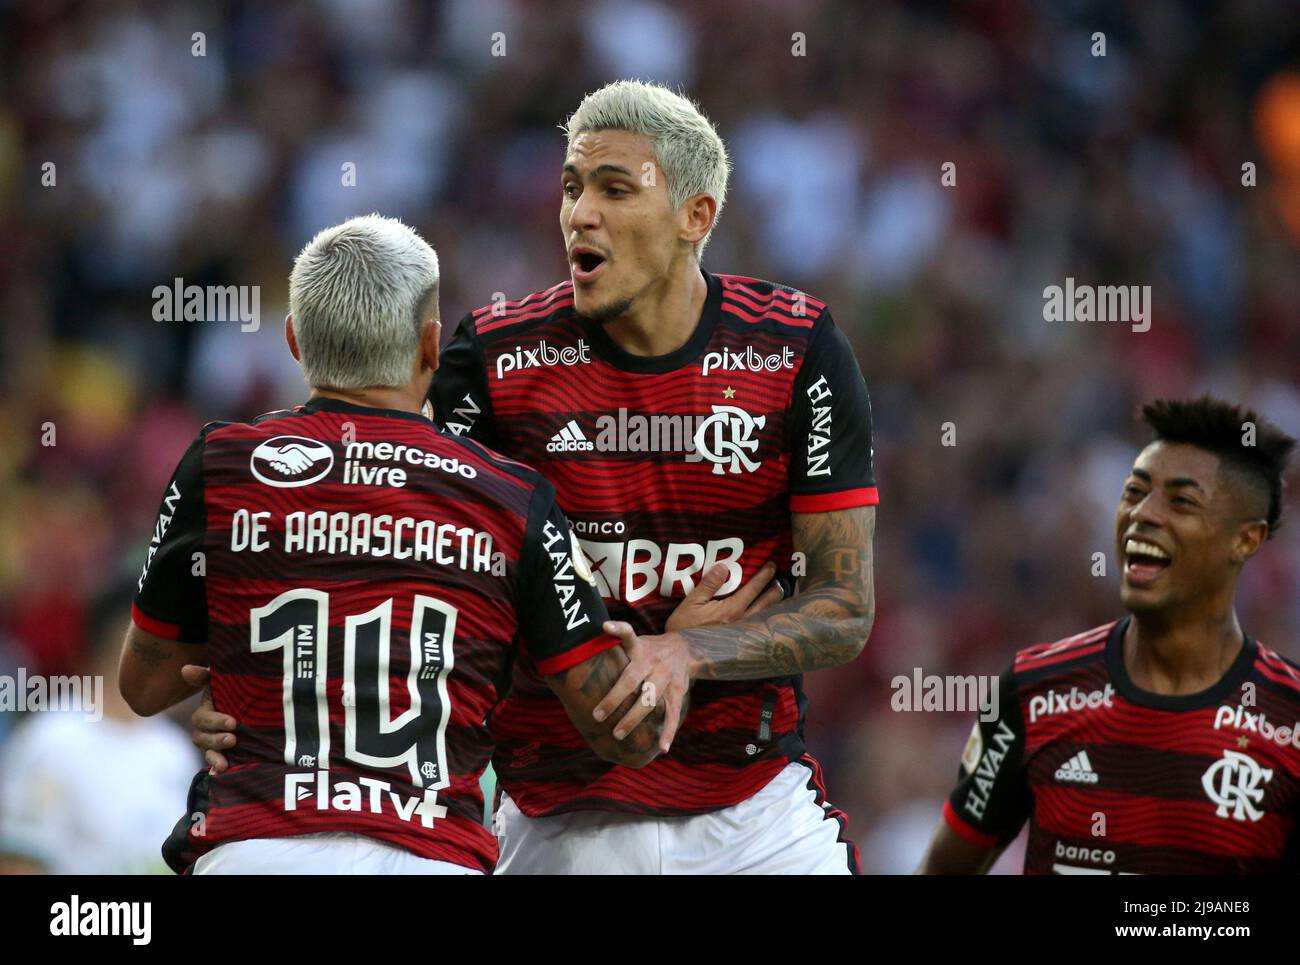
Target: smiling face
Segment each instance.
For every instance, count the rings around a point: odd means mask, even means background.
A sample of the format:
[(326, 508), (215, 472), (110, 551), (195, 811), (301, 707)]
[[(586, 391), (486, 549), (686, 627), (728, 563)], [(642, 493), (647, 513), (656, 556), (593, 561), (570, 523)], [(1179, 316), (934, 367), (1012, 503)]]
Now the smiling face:
[(1254, 491), (1234, 473), (1222, 471), (1220, 457), (1194, 446), (1157, 440), (1140, 453), (1126, 481), (1116, 516), (1117, 553), (1121, 563), (1121, 602), (1134, 614), (1155, 613), (1224, 598), (1230, 606), (1239, 567), (1261, 546), (1268, 532)]
[(574, 286), (576, 313), (603, 323), (623, 315), (646, 289), (667, 275), (674, 259), (682, 254), (680, 214), (672, 206), (666, 182), (655, 161), (649, 137), (620, 130), (605, 130), (578, 134), (569, 148), (562, 174), (563, 199), (560, 220)]

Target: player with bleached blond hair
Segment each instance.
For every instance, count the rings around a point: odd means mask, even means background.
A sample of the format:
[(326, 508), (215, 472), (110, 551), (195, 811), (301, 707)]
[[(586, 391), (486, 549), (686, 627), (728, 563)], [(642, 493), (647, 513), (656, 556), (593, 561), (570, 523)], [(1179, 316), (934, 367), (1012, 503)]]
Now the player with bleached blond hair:
[[(592, 578), (621, 629), (631, 663), (595, 713), (626, 733), (657, 705), (666, 710), (659, 758), (640, 770), (612, 764), (590, 752), (531, 660), (515, 661), (509, 694), (488, 719), (498, 746), (492, 761), (502, 793), (497, 819), (503, 873), (849, 873), (858, 870), (856, 848), (843, 836), (844, 816), (827, 803), (820, 767), (804, 746), (803, 672), (841, 666), (860, 654), (873, 624), (872, 538), (876, 503), (868, 393), (852, 351), (824, 302), (796, 288), (702, 269), (700, 260), (725, 202), (730, 161), (716, 128), (688, 98), (661, 86), (625, 79), (588, 94), (565, 124), (566, 152), (559, 172), (559, 221), (570, 277), (543, 291), (471, 311), (461, 321), (432, 386), (437, 418), (449, 431), (485, 443), (533, 467), (551, 481), (593, 568)], [(212, 733), (220, 722), (199, 713), (195, 738), (217, 767), (230, 736)], [(643, 698), (625, 719), (614, 707), (640, 694)]]
[(174, 870), (206, 874), (296, 873), (455, 874), (491, 872), (498, 843), (483, 825), (480, 780), (493, 748), (485, 722), (513, 660), (525, 659), (555, 693), (583, 743), (604, 759), (632, 769), (655, 757), (658, 717), (615, 739), (590, 713), (629, 660), (605, 628), (605, 612), (546, 479), (474, 442), (440, 431), (421, 414), (439, 357), (438, 262), (433, 249), (410, 228), (393, 219), (367, 215), (324, 230), (305, 246), (292, 268), (286, 340), (312, 391), (306, 403), (244, 423), (209, 423), (182, 458), (166, 491), (138, 584), (120, 666), (120, 690), (135, 712), (148, 716), (170, 707), (195, 691), (182, 673), (187, 664), (207, 664), (214, 709), (242, 722), (226, 771), (198, 775), (184, 816), (163, 852)]

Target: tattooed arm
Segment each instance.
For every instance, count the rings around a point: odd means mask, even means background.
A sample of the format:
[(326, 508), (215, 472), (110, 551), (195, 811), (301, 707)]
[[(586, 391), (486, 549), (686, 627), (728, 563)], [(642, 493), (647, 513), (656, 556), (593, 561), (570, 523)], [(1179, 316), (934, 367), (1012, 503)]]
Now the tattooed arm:
[(636, 703), (638, 695), (631, 695), (621, 702), (618, 716), (607, 723), (595, 722), (592, 711), (618, 679), (629, 660), (622, 648), (615, 646), (561, 673), (547, 676), (546, 680), (562, 702), (575, 726), (596, 752), (607, 761), (631, 767), (641, 767), (653, 760), (659, 752), (657, 744), (664, 711), (661, 704), (620, 741), (613, 736), (614, 723)]
[(198, 692), (198, 688), (192, 687), (181, 678), (180, 668), (186, 664), (204, 663), (204, 645), (180, 643), (145, 631), (133, 622), (128, 628), (119, 667), (119, 688), (128, 705), (140, 716), (150, 716), (165, 710)]
[(692, 679), (755, 679), (795, 674), (850, 662), (861, 652), (872, 628), (875, 611), (872, 548), (876, 508), (869, 506), (829, 512), (792, 515), (793, 548), (805, 556), (807, 569), (798, 595), (742, 622), (690, 628), (679, 632), (688, 647)]
[[(629, 664), (607, 696), (592, 712), (596, 720), (619, 719), (625, 700), (648, 684), (665, 699), (667, 718), (675, 721), (678, 704), (685, 699), (692, 681), (699, 679), (744, 680), (796, 674), (850, 662), (861, 652), (874, 622), (874, 585), (872, 567), (872, 542), (875, 520), (875, 507), (870, 506), (820, 513), (793, 514), (792, 524), (794, 548), (805, 556), (808, 565), (799, 595), (737, 623), (694, 627), (659, 636), (631, 639), (630, 628), (620, 623), (617, 632), (628, 639)], [(646, 710), (635, 702), (619, 722), (620, 729), (637, 726)], [(660, 750), (667, 751), (673, 732), (666, 727)]]

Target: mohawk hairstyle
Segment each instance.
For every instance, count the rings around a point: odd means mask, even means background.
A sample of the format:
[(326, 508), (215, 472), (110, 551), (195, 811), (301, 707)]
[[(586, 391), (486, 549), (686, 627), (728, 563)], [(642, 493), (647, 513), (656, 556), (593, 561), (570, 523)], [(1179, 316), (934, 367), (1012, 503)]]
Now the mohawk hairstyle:
[[(1214, 454), (1220, 458), (1222, 466), (1244, 477), (1268, 495), (1267, 523), (1271, 539), (1281, 525), (1285, 473), (1288, 459), (1298, 442), (1276, 426), (1260, 418), (1255, 412), (1211, 396), (1206, 395), (1194, 400), (1155, 400), (1140, 406), (1140, 417), (1153, 431), (1157, 440), (1191, 445)], [(1247, 422), (1254, 426), (1254, 445), (1243, 444)]]

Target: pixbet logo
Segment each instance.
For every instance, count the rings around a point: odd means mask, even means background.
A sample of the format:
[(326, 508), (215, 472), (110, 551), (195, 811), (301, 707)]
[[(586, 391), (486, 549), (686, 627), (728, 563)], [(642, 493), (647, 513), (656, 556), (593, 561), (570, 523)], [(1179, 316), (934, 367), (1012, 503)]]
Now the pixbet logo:
[(1257, 733), (1265, 740), (1271, 741), (1283, 747), (1288, 746), (1300, 748), (1300, 721), (1292, 726), (1276, 726), (1267, 720), (1264, 712), (1251, 713), (1240, 706), (1221, 705), (1216, 711), (1214, 729), (1218, 730), (1227, 727), (1251, 733)]
[(793, 368), (793, 350), (787, 345), (778, 353), (764, 355), (756, 351), (752, 346), (748, 346), (743, 353), (727, 349), (706, 353), (702, 365), (702, 375), (707, 376), (713, 371), (732, 371), (747, 370), (753, 372), (769, 371), (774, 372), (784, 368)]
[(1044, 695), (1037, 695), (1031, 698), (1029, 706), (1030, 722), (1034, 722), (1040, 717), (1050, 716), (1088, 708), (1107, 707), (1113, 706), (1113, 686), (1109, 683), (1101, 690), (1085, 693), (1073, 686), (1068, 693), (1060, 693), (1050, 690)]
[(512, 352), (504, 353), (497, 358), (496, 369), (498, 380), (508, 372), (528, 368), (559, 365), (571, 366), (590, 362), (590, 349), (581, 338), (576, 346), (567, 346), (558, 349), (551, 346), (543, 339), (534, 349), (516, 345)]

